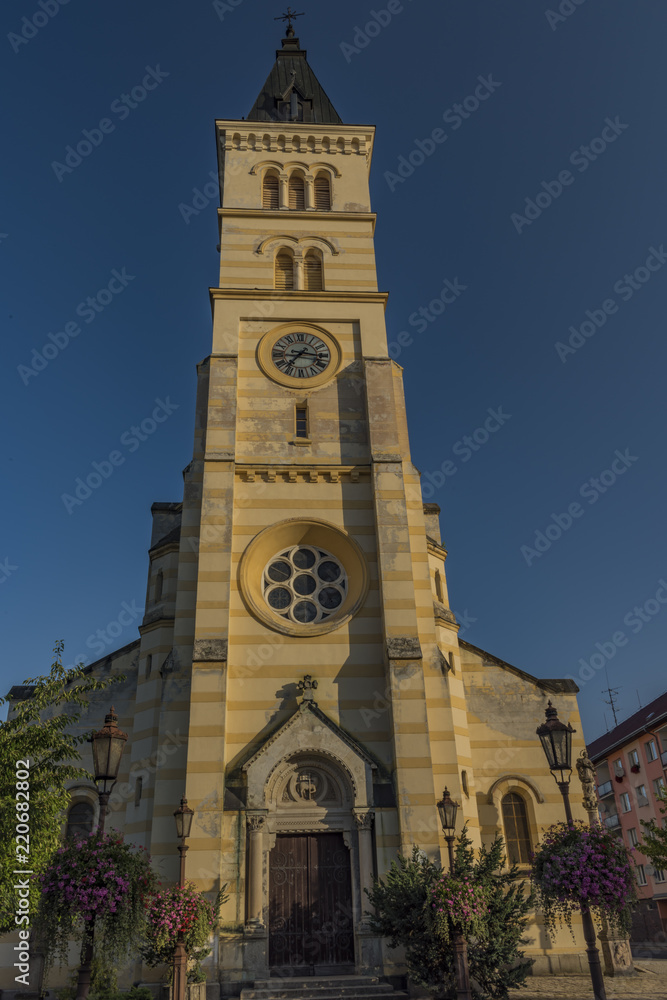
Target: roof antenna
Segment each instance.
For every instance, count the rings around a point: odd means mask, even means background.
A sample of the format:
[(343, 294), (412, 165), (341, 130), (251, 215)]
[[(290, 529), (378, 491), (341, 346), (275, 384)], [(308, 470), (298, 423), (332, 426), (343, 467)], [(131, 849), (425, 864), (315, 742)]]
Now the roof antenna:
[(639, 709), (641, 710), (643, 706), (642, 706), (640, 697), (638, 689), (636, 689), (636, 692), (638, 701)]
[[(605, 673), (607, 681), (607, 688), (600, 693), (607, 693), (610, 697), (607, 699), (603, 699), (605, 703), (609, 705), (611, 708), (614, 720), (615, 728), (618, 724), (616, 709), (616, 702), (615, 700), (616, 696), (620, 690), (620, 688), (612, 689), (610, 688), (607, 668), (605, 666)], [(605, 719), (606, 721), (606, 714)]]

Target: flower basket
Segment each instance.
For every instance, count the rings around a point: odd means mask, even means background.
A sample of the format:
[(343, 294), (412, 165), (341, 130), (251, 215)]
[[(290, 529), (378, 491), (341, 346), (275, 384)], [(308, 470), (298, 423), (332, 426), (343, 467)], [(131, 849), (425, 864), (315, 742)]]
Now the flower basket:
[(479, 938), (484, 936), (485, 920), (488, 910), (488, 905), (483, 889), (472, 881), (468, 876), (458, 877), (443, 873), (435, 882), (431, 889), (430, 920), (435, 935), (445, 942), (452, 940), (456, 934), (461, 934), (466, 938), (473, 936)]
[(572, 913), (585, 904), (601, 921), (604, 917), (613, 928), (624, 933), (630, 928), (632, 908), (637, 898), (634, 865), (622, 841), (599, 826), (590, 827), (579, 821), (569, 825), (564, 823), (553, 825), (547, 830), (534, 856), (532, 866), (532, 879), (538, 903), (543, 910), (547, 932), (553, 932), (558, 924), (564, 923), (571, 928)]
[(46, 949), (46, 970), (57, 959), (61, 965), (67, 962), (69, 940), (88, 942), (94, 927), (95, 957), (101, 972), (110, 972), (125, 961), (128, 949), (143, 935), (145, 924), (145, 899), (154, 891), (155, 879), (146, 850), (124, 842), (116, 832), (94, 834), (84, 838), (69, 841), (55, 852), (43, 874), (37, 877), (42, 889), (36, 923)]
[(209, 939), (217, 924), (217, 916), (220, 905), (226, 900), (225, 887), (219, 892), (214, 906), (191, 882), (183, 886), (177, 885), (170, 888), (160, 888), (152, 897), (147, 906), (147, 922), (146, 935), (141, 955), (148, 965), (153, 967), (164, 964), (170, 967), (168, 973), (170, 975), (179, 933), (183, 933), (185, 946), (190, 964), (188, 971), (188, 984), (198, 989), (188, 994), (190, 1000), (205, 1000), (205, 977), (199, 964), (210, 952)]

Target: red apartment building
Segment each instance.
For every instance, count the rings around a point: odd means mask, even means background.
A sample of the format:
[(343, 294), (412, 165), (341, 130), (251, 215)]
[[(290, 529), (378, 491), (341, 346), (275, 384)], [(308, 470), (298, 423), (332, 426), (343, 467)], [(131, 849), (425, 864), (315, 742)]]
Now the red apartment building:
[(634, 853), (640, 902), (635, 914), (631, 935), (632, 942), (654, 941), (667, 932), (667, 872), (656, 870), (640, 849), (644, 831), (641, 822), (656, 819), (661, 826), (667, 820), (660, 811), (657, 796), (667, 779), (667, 692), (588, 746), (589, 757), (596, 767), (598, 796), (601, 819), (608, 829), (616, 833)]

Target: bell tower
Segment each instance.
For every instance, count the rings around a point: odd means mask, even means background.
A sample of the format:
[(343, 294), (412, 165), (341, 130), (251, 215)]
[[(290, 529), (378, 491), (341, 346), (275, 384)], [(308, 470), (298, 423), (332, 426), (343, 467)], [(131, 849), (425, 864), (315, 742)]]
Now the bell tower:
[[(448, 606), (437, 507), (423, 505), (418, 474), (410, 459), (401, 369), (388, 355), (384, 315), (388, 294), (378, 291), (369, 182), (375, 128), (344, 124), (314, 73), (290, 23), (273, 67), (246, 120), (216, 120), (221, 195), (219, 284), (210, 290), (213, 319), (212, 354), (200, 364), (194, 455), (185, 475), (169, 682), (173, 707), (161, 709), (160, 730), (187, 718), (186, 796), (195, 813), (186, 876), (210, 892), (228, 882), (230, 897), (224, 915), (231, 939), (219, 949), (224, 976), (241, 981), (301, 965), (303, 940), (278, 941), (276, 912), (312, 911), (323, 871), (334, 872), (343, 893), (318, 920), (344, 922), (339, 951), (318, 950), (314, 929), (308, 938), (312, 968), (340, 972), (389, 969), (363, 917), (372, 876), (417, 842), (435, 858), (443, 847), (435, 805), (445, 783), (459, 799), (459, 762), (471, 758), (454, 618)], [(152, 851), (167, 838), (158, 803), (174, 799), (169, 771), (156, 780)], [(298, 901), (280, 895), (290, 865), (301, 872)], [(473, 836), (479, 834), (475, 798), (461, 804)]]

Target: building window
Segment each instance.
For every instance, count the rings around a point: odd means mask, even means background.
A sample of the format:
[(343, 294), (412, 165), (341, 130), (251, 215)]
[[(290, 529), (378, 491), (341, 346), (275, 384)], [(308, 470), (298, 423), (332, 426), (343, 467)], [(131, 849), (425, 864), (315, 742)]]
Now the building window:
[(623, 776), (624, 772), (623, 763), (620, 757), (613, 762), (613, 766), (615, 774), (619, 776)]
[(654, 871), (654, 881), (657, 883), (661, 883), (665, 882), (665, 874), (664, 870), (656, 869)]
[(636, 865), (636, 874), (637, 882), (639, 886), (644, 886), (647, 884), (647, 880), (644, 865)]
[(300, 211), (305, 211), (305, 187), (303, 177), (297, 174), (293, 174), (289, 180), (289, 209)]
[(135, 782), (135, 798), (134, 803), (135, 807), (139, 806), (142, 796), (143, 777), (138, 777)]
[(343, 567), (336, 557), (320, 549), (307, 546), (296, 546), (278, 553), (267, 565), (263, 575), (263, 589), (265, 601), (272, 611), (288, 620), (299, 624), (306, 625), (328, 619), (343, 606), (348, 593), (347, 576)]
[(656, 797), (660, 797), (662, 791), (665, 787), (665, 779), (661, 776), (653, 781), (653, 785)]
[(531, 847), (525, 801), (518, 793), (510, 793), (502, 798), (502, 812), (508, 858), (510, 864), (530, 864)]
[(145, 676), (147, 680), (150, 676), (152, 668), (152, 654), (148, 654), (146, 658)]
[(620, 799), (622, 811), (626, 813), (631, 811), (631, 805), (629, 793), (621, 793)]
[(630, 828), (628, 831), (628, 836), (629, 842), (631, 847), (636, 847), (638, 843), (638, 838), (636, 828)]
[(294, 264), (292, 255), (288, 251), (284, 250), (276, 254), (275, 267), (275, 288), (278, 290), (294, 290)]
[(279, 178), (274, 174), (266, 174), (263, 181), (262, 202), (262, 208), (274, 210), (279, 209)]
[(323, 174), (319, 174), (315, 179), (314, 184), (315, 205), (316, 211), (330, 211), (331, 207), (331, 190), (329, 177)]
[(295, 410), (295, 430), (297, 438), (308, 438), (308, 420), (307, 407), (303, 406), (304, 407), (297, 406)]
[(639, 767), (639, 756), (637, 750), (632, 750), (628, 755), (629, 761), (631, 767)]
[(656, 760), (658, 756), (655, 740), (651, 740), (645, 744), (645, 750), (648, 763)]
[(155, 603), (162, 601), (164, 579), (162, 570), (160, 570), (157, 575), (156, 579), (155, 590)]
[(645, 785), (642, 784), (636, 787), (637, 804), (640, 806), (647, 805), (648, 803), (648, 798)]
[(78, 802), (73, 805), (68, 812), (66, 834), (66, 839), (81, 839), (90, 835), (93, 831), (94, 817), (94, 810), (92, 804), (85, 802)]
[(443, 595), (442, 580), (440, 571), (436, 569), (435, 574), (435, 582), (436, 596), (438, 601), (442, 603), (443, 601)]
[(323, 290), (323, 275), (322, 262), (320, 256), (314, 251), (309, 251), (304, 258), (304, 289), (308, 291), (318, 291)]

